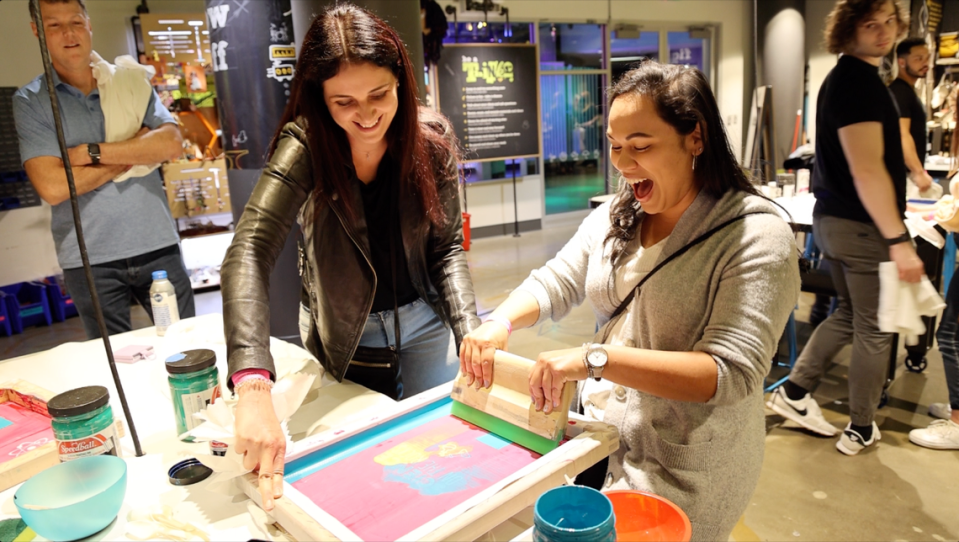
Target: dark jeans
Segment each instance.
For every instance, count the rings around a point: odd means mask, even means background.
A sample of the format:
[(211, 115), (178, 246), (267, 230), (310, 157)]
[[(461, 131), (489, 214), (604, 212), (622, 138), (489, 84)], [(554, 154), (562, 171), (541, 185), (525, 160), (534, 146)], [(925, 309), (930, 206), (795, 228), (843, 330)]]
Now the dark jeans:
[[(396, 400), (412, 396), (453, 380), (459, 370), (459, 359), (455, 350), (455, 341), (451, 331), (445, 325), (441, 319), (424, 300), (419, 299), (398, 308), (400, 319), (401, 346), (398, 372), (375, 368), (366, 368), (351, 364), (348, 369), (345, 378), (391, 397)], [(393, 309), (369, 314), (359, 345), (364, 347), (383, 348), (396, 345)]]
[[(144, 308), (152, 321), (153, 317), (149, 293), (152, 282), (152, 271), (165, 270), (176, 291), (180, 319), (196, 316), (192, 286), (181, 256), (179, 245), (174, 245), (134, 257), (92, 266), (92, 272), (107, 330), (110, 335), (132, 330), (130, 311), (131, 296)], [(83, 323), (88, 339), (100, 338), (92, 300), (83, 267), (64, 270), (64, 278), (67, 289), (73, 300)]]
[(959, 273), (955, 273), (951, 279), (947, 294), (946, 303), (941, 322), (936, 334), (937, 341), (943, 362), (950, 404), (953, 410), (959, 410), (959, 351), (959, 339), (957, 335), (959, 331)]

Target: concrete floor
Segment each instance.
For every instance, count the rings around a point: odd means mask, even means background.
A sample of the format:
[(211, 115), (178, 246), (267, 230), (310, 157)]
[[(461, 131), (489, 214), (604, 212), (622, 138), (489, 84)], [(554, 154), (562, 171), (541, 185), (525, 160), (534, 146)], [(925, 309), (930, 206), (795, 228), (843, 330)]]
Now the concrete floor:
[[(783, 424), (782, 418), (767, 411), (767, 445), (762, 476), (751, 503), (729, 540), (741, 541), (776, 540), (959, 540), (959, 451), (933, 451), (909, 444), (908, 431), (931, 422), (926, 413), (929, 403), (947, 401), (940, 355), (935, 347), (927, 354), (928, 368), (922, 373), (909, 373), (902, 367), (903, 351), (897, 376), (889, 389), (890, 401), (876, 417), (883, 437), (880, 443), (855, 457), (845, 457), (835, 449), (835, 438), (821, 438)], [(508, 236), (474, 240), (468, 256), (481, 315), (492, 310), (534, 269), (552, 257), (573, 234), (584, 214), (549, 217), (543, 230), (525, 233), (519, 238)], [(592, 337), (595, 321), (590, 307), (581, 305), (560, 323), (548, 322), (534, 328), (514, 332), (510, 351), (533, 358), (540, 352), (582, 344)], [(35, 328), (12, 338), (0, 337), (0, 360), (54, 347), (63, 342), (85, 340), (78, 318), (47, 328)], [(846, 375), (849, 350), (841, 353), (816, 394), (827, 419), (839, 428), (848, 422)], [(219, 291), (197, 295), (197, 314), (220, 311)], [(812, 297), (804, 294), (797, 312), (801, 338), (809, 332), (805, 323)], [(142, 309), (134, 308), (135, 327), (150, 325)], [(783, 369), (774, 369), (774, 375), (784, 374)]]

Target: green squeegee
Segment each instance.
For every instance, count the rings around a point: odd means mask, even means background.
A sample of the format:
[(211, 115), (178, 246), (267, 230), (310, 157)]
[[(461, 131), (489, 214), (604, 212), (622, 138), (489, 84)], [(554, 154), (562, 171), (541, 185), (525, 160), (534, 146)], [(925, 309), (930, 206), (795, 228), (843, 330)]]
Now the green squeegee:
[(529, 373), (535, 363), (531, 360), (501, 351), (496, 351), (493, 366), (493, 378), (490, 388), (475, 389), (467, 385), (467, 377), (462, 373), (458, 374), (453, 386), (451, 414), (479, 427), (499, 437), (541, 454), (545, 454), (557, 448), (564, 437), (568, 419), (569, 407), (575, 391), (575, 382), (567, 382), (564, 387), (560, 406), (549, 413), (535, 410), (529, 395)]

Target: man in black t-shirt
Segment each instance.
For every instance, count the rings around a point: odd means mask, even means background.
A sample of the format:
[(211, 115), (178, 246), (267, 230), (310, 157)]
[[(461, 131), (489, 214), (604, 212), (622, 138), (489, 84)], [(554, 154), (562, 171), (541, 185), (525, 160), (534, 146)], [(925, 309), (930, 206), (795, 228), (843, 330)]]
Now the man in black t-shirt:
[(923, 38), (907, 38), (897, 46), (896, 51), (899, 66), (898, 77), (889, 86), (899, 110), (899, 120), (905, 164), (909, 171), (911, 178), (920, 190), (926, 190), (933, 182), (932, 177), (925, 171), (924, 164), (926, 153), (926, 115), (925, 110), (914, 89), (917, 80), (925, 77), (929, 69), (930, 52)]
[(836, 445), (840, 452), (853, 456), (881, 438), (873, 418), (882, 393), (893, 335), (879, 331), (878, 319), (879, 291), (879, 263), (892, 260), (898, 268), (900, 279), (917, 283), (925, 271), (904, 225), (906, 181), (898, 109), (878, 74), (878, 65), (908, 27), (908, 15), (896, 0), (840, 0), (827, 18), (825, 36), (830, 53), (842, 55), (823, 83), (818, 97), (816, 155), (811, 186), (816, 197), (813, 226), (815, 241), (831, 264), (830, 272), (839, 300), (838, 309), (817, 327), (794, 366), (786, 383), (774, 392), (767, 404), (775, 412), (822, 436), (834, 436), (838, 429), (827, 421), (809, 391), (815, 389), (833, 357), (847, 344), (853, 344), (848, 376), (850, 421)]

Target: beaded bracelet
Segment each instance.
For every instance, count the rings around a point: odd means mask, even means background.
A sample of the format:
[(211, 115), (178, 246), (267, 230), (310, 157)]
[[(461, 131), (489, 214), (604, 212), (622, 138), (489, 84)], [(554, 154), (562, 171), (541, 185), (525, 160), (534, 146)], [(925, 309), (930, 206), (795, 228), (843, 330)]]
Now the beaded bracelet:
[(271, 391), (274, 385), (273, 381), (269, 379), (256, 376), (257, 377), (246, 378), (238, 384), (234, 386), (234, 394), (239, 395), (241, 389), (251, 389), (261, 391)]
[(509, 319), (504, 317), (493, 314), (489, 314), (483, 321), (483, 323), (490, 322), (490, 321), (498, 323), (502, 325), (507, 329), (508, 335), (511, 335), (512, 329), (512, 325)]

